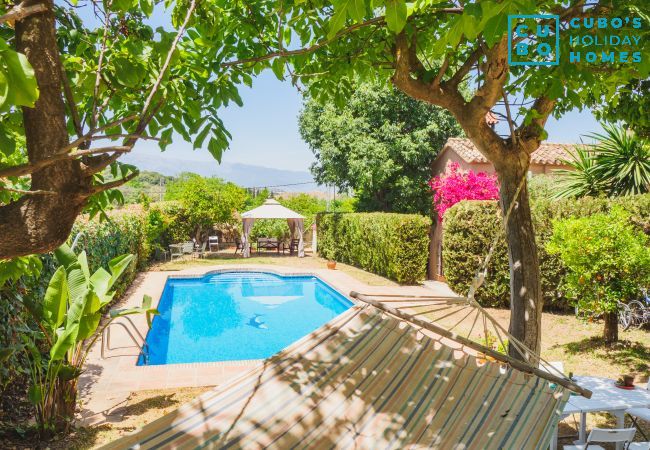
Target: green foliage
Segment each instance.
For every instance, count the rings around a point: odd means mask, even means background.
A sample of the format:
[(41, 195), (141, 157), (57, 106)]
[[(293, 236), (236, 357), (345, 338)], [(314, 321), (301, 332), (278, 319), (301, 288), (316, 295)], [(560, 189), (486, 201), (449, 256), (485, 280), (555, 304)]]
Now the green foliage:
[(317, 215), (318, 251), (322, 257), (350, 264), (380, 275), (393, 279), (402, 284), (411, 284), (425, 279), (428, 256), (430, 220), (424, 216), (389, 213), (330, 213)]
[(107, 266), (110, 260), (122, 254), (133, 254), (134, 257), (121, 281), (116, 287), (118, 297), (122, 295), (135, 278), (139, 270), (143, 269), (146, 265), (151, 253), (151, 247), (147, 239), (146, 218), (143, 214), (124, 213), (126, 214), (112, 214), (109, 221), (101, 221), (93, 220), (85, 222), (79, 221), (75, 224), (71, 236), (73, 240), (78, 237), (75, 249), (82, 249), (86, 252), (89, 266), (91, 271)]
[(138, 176), (119, 188), (124, 197), (125, 203), (143, 203), (144, 195), (153, 200), (159, 200), (162, 191), (164, 194), (165, 186), (172, 181), (174, 177), (161, 174), (156, 172), (148, 171), (141, 171)]
[(569, 297), (579, 306), (580, 310), (598, 313), (611, 313), (617, 311), (617, 302), (626, 302), (637, 298), (640, 287), (650, 285), (650, 239), (630, 222), (630, 214), (618, 206), (607, 213), (598, 213), (587, 217), (559, 220), (554, 222), (552, 238), (547, 246), (550, 253), (559, 255), (568, 270), (563, 283)]
[[(509, 307), (509, 268), (504, 233), (497, 203), (488, 201), (463, 201), (446, 211), (443, 223), (443, 266), (446, 279), (452, 289), (461, 294), (467, 293), (471, 281), (480, 263), (487, 253), (495, 235), (500, 236), (488, 269), (488, 275), (483, 285), (476, 293), (477, 300), (484, 306)], [(547, 247), (553, 232), (553, 221), (569, 218), (586, 217), (599, 213), (608, 213), (614, 206), (619, 206), (629, 213), (635, 226), (640, 229), (648, 228), (650, 221), (650, 194), (609, 199), (585, 197), (578, 199), (566, 199), (558, 200), (540, 197), (532, 203), (532, 215), (536, 233), (545, 308), (566, 310), (571, 309), (563, 285), (568, 270), (558, 255), (549, 253)]]
[(37, 277), (39, 274), (42, 267), (42, 263), (38, 256), (34, 255), (29, 255), (27, 256), (14, 258), (9, 260), (0, 260), (0, 289), (4, 286), (7, 281), (18, 281), (22, 276), (33, 277)]
[(352, 189), (358, 201), (358, 209), (362, 211), (387, 211), (429, 214), (431, 207), (431, 195), (427, 183), (431, 176), (431, 164), (449, 136), (460, 136), (461, 130), (454, 118), (446, 111), (411, 98), (387, 85), (379, 83), (367, 83), (358, 85), (344, 106), (338, 107), (332, 103), (322, 106), (313, 99), (309, 99), (299, 117), (300, 133), (318, 159), (310, 168), (317, 181), (323, 184), (334, 184), (342, 191)]
[(619, 95), (613, 98), (608, 102), (600, 105), (596, 105), (595, 110), (596, 115), (599, 119), (614, 123), (621, 121), (637, 134), (647, 139), (650, 139), (650, 98), (647, 94), (650, 90), (650, 79), (633, 79), (624, 86), (619, 89)]
[[(35, 340), (25, 339), (25, 349), (30, 361), (31, 384), (28, 396), (36, 410), (36, 419), (40, 429), (49, 431), (67, 429), (76, 410), (77, 379), (81, 375), (86, 356), (101, 333), (97, 333), (100, 322), (103, 307), (111, 303), (116, 293), (114, 287), (133, 259), (133, 255), (121, 255), (108, 261), (108, 271), (102, 267), (91, 273), (85, 251), (77, 255), (65, 244), (54, 252), (59, 266), (51, 278), (42, 301), (26, 305), (43, 333), (48, 351), (43, 356)], [(146, 296), (142, 307), (112, 312), (104, 328), (114, 319), (127, 314), (144, 313), (148, 316), (158, 313), (151, 306), (151, 298)]]
[(650, 140), (625, 129), (611, 124), (603, 124), (605, 134), (595, 133), (589, 136), (599, 142), (591, 148), (578, 149), (573, 160), (565, 161), (574, 169), (561, 171), (561, 186), (558, 192), (558, 197), (576, 197), (601, 194), (609, 196), (632, 195), (650, 192)]
[(201, 243), (206, 238), (213, 225), (219, 223), (235, 223), (234, 213), (243, 209), (248, 199), (248, 195), (245, 190), (231, 182), (226, 182), (216, 177), (208, 178), (189, 173), (184, 173), (177, 179), (169, 183), (167, 191), (165, 196), (166, 200), (177, 200), (183, 209), (185, 218), (191, 231), (184, 239), (191, 236)]

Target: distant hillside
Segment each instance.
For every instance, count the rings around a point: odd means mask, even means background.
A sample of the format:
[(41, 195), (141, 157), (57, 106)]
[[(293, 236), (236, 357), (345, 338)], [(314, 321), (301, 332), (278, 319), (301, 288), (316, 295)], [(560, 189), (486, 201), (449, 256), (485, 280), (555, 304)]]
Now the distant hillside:
[(216, 176), (244, 187), (258, 187), (284, 185), (299, 183), (310, 183), (284, 187), (280, 190), (291, 192), (307, 192), (321, 190), (314, 181), (312, 175), (306, 171), (296, 171), (234, 163), (224, 163), (219, 165), (215, 162), (211, 163), (199, 161), (168, 158), (154, 158), (134, 153), (123, 156), (121, 161), (137, 166), (141, 171), (151, 171), (170, 176), (175, 176), (182, 172), (191, 172), (206, 176)]

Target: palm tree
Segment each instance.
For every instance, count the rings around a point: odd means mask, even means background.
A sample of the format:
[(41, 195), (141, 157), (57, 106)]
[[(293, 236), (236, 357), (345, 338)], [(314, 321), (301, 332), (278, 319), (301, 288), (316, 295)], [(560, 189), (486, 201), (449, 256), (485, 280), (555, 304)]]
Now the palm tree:
[(574, 152), (569, 152), (571, 158), (566, 160), (562, 160), (562, 163), (572, 168), (559, 170), (555, 172), (558, 176), (558, 189), (553, 198), (574, 197), (597, 196), (603, 193), (604, 187), (598, 178), (595, 172), (596, 165), (593, 150), (587, 147), (577, 147)]
[(590, 195), (624, 196), (650, 192), (650, 144), (649, 140), (624, 129), (611, 124), (603, 124), (604, 133), (594, 133), (588, 136), (599, 142), (590, 148), (577, 149), (572, 160), (563, 161), (575, 170), (562, 170), (560, 174), (561, 184), (557, 197), (579, 197)]

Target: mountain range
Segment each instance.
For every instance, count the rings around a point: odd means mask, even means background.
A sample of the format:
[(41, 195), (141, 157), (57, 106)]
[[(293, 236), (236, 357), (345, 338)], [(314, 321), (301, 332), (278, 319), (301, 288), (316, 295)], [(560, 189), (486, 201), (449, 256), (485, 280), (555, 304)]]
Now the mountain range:
[(314, 180), (310, 172), (279, 169), (238, 163), (221, 163), (192, 160), (185, 160), (178, 158), (159, 158), (132, 153), (120, 158), (123, 162), (134, 165), (141, 170), (153, 171), (166, 175), (176, 176), (182, 172), (192, 172), (204, 176), (216, 176), (244, 187), (265, 187), (280, 186), (278, 190), (292, 192), (310, 192), (324, 190)]

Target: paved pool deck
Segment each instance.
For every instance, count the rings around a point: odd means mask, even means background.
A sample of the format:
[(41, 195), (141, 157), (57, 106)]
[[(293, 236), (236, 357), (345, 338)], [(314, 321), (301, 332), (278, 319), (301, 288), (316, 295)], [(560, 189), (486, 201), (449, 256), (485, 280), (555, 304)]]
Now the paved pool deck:
[[(208, 363), (174, 364), (151, 366), (137, 366), (140, 347), (133, 342), (125, 330), (119, 326), (111, 326), (110, 348), (105, 348), (104, 359), (101, 354), (102, 339), (98, 339), (88, 357), (84, 372), (79, 381), (81, 408), (80, 422), (87, 425), (121, 419), (120, 409), (125, 403), (131, 393), (136, 391), (219, 385), (250, 370), (262, 361), (235, 361)], [(314, 275), (356, 303), (349, 295), (351, 291), (369, 294), (430, 295), (449, 296), (453, 294), (444, 283), (429, 283), (425, 286), (370, 286), (341, 271), (324, 269), (287, 267), (276, 265), (221, 265), (203, 266), (175, 271), (152, 271), (140, 273), (122, 300), (114, 308), (140, 306), (144, 295), (152, 296), (154, 308), (158, 304), (168, 277), (185, 277), (200, 276), (210, 272), (237, 271), (262, 271), (286, 275)], [(148, 328), (144, 315), (129, 316), (141, 336), (146, 336)]]

